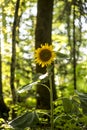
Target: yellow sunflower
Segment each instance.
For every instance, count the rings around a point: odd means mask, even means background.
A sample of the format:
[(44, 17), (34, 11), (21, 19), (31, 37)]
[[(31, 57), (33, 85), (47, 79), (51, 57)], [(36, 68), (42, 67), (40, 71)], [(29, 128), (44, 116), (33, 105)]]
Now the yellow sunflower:
[(41, 45), (41, 47), (37, 49), (36, 48), (35, 55), (35, 59), (36, 63), (37, 63), (43, 67), (48, 65), (51, 64), (55, 57), (55, 52), (54, 54), (52, 45), (44, 44), (46, 45)]

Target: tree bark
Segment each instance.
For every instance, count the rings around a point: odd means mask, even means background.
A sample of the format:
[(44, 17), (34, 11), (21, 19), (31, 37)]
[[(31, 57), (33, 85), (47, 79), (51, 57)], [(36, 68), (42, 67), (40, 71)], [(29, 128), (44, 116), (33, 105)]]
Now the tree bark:
[(73, 14), (73, 70), (74, 78), (73, 76), (74, 83), (74, 87), (75, 91), (77, 87), (76, 81), (77, 83), (76, 72), (76, 38), (75, 33), (76, 35), (75, 28), (76, 30), (75, 25), (75, 0), (74, 1)]
[[(10, 79), (10, 86), (11, 86), (12, 98), (13, 99), (13, 104), (16, 104), (17, 96), (16, 96), (15, 85), (14, 85), (14, 82), (15, 82), (15, 67), (16, 67), (16, 36), (18, 36), (16, 34), (17, 33), (18, 11), (19, 9), (20, 0), (17, 0), (17, 2), (16, 2), (16, 7), (15, 7), (14, 23), (13, 23), (13, 29), (12, 29), (12, 58), (11, 58), (11, 79)], [(15, 114), (13, 114), (13, 119), (15, 117)], [(14, 110), (13, 111), (14, 111)], [(13, 112), (14, 113), (14, 112)]]
[[(53, 5), (53, 0), (38, 0), (37, 7), (37, 21), (36, 25), (35, 38), (35, 49), (37, 49), (41, 44), (45, 45), (43, 44), (48, 43), (50, 46), (52, 43), (51, 37), (52, 27), (52, 21)], [(37, 108), (44, 109), (50, 109), (50, 94), (48, 90), (48, 89), (41, 85), (37, 85)], [(52, 79), (53, 93), (54, 93), (53, 96), (55, 101), (56, 97), (56, 92), (54, 82), (54, 66), (52, 70), (51, 69), (52, 75)], [(42, 68), (41, 66), (37, 65), (36, 66), (36, 73), (42, 73), (42, 74), (46, 73), (46, 67)], [(45, 84), (49, 87), (49, 82), (48, 80)]]
[[(9, 115), (9, 109), (6, 105), (4, 101), (3, 93), (3, 89), (2, 78), (2, 52), (1, 43), (2, 45), (1, 41), (2, 42), (0, 37), (0, 117), (6, 120), (8, 119)], [(3, 38), (4, 36), (3, 43), (6, 43), (7, 41), (7, 34), (3, 31), (2, 27), (5, 28), (4, 31), (6, 28), (6, 21), (4, 11), (4, 6), (6, 5), (3, 5), (2, 8), (2, 23), (1, 32), (0, 33), (3, 33)], [(5, 2), (5, 4), (6, 4), (6, 3)]]
[(3, 98), (3, 92), (2, 87), (3, 89), (2, 82), (2, 60), (1, 47), (1, 40), (0, 42), (0, 117), (5, 119), (6, 121), (8, 119), (9, 115), (9, 109), (6, 105)]

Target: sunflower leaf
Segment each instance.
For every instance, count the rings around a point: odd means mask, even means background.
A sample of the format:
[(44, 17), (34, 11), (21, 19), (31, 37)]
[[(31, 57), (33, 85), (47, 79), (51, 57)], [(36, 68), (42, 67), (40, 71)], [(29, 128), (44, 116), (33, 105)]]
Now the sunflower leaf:
[(67, 58), (70, 57), (66, 54), (64, 54), (60, 52), (56, 52), (56, 55), (57, 53), (58, 57), (63, 58)]
[(22, 128), (22, 130), (27, 127), (34, 127), (38, 124), (36, 123), (39, 123), (39, 119), (37, 114), (34, 110), (33, 112), (27, 112), (24, 114), (16, 118), (10, 122), (9, 121), (9, 125), (16, 129), (21, 130)]
[(37, 82), (34, 82), (30, 84), (25, 85), (24, 87), (19, 90), (18, 89), (18, 93), (22, 93), (26, 91), (33, 89), (31, 88), (33, 87), (39, 83), (39, 81), (35, 81)]

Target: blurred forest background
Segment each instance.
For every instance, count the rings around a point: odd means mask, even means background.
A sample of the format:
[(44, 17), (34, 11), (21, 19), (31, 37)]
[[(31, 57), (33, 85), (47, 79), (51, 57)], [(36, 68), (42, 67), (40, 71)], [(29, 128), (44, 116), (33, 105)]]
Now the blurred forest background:
[[(37, 81), (40, 80), (41, 76), (43, 84), (47, 81), (48, 77), (42, 78), (45, 77), (41, 74), (45, 74), (47, 68), (44, 68), (44, 73), (39, 66), (36, 65), (34, 56), (35, 48), (38, 48), (42, 43), (46, 43), (54, 45), (54, 50), (56, 54), (56, 59), (54, 62), (54, 69), (52, 70), (54, 74), (54, 80), (55, 88), (56, 92), (53, 91), (55, 100), (54, 103), (55, 107), (54, 112), (55, 121), (54, 119), (55, 130), (87, 130), (87, 1), (85, 0), (24, 0), (0, 0), (0, 125), (1, 129), (10, 130), (14, 129), (9, 126), (9, 122), (12, 121), (10, 125), (19, 130), (32, 130), (30, 129), (38, 130), (49, 130), (49, 120), (46, 113), (49, 113), (47, 106), (49, 106), (49, 100), (48, 93), (46, 93), (46, 89), (41, 88), (43, 93), (40, 93), (41, 91), (36, 90)], [(37, 91), (42, 95), (45, 100), (39, 99), (43, 105), (39, 106), (37, 105), (38, 97)], [(13, 119), (20, 116), (22, 116), (14, 121)], [(41, 69), (35, 69), (39, 67)]]

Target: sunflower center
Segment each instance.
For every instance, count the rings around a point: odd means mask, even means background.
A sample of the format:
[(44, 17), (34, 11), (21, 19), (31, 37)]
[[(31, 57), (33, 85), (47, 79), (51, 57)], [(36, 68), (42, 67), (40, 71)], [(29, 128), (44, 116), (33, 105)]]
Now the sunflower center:
[(40, 54), (40, 58), (43, 62), (47, 62), (46, 61), (50, 60), (51, 56), (52, 56), (52, 52), (50, 51), (51, 50), (45, 49), (41, 51)]

